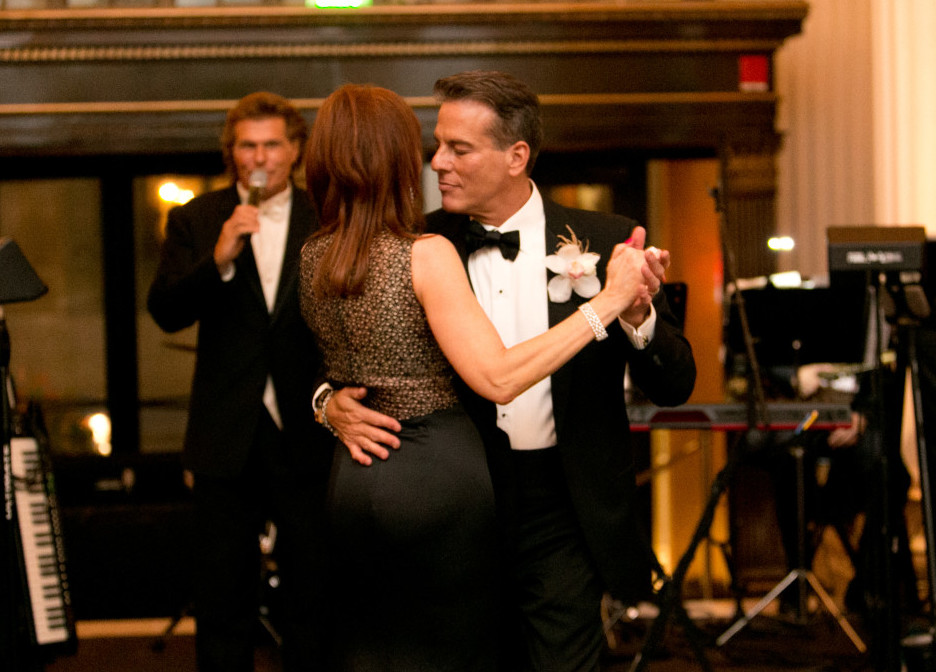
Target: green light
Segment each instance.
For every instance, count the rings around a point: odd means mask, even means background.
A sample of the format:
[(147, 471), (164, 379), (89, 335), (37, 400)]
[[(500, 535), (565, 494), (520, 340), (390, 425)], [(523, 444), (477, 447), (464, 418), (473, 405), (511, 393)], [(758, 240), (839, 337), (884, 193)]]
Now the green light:
[(368, 6), (372, 6), (374, 0), (305, 0), (306, 7), (329, 8), (356, 8)]

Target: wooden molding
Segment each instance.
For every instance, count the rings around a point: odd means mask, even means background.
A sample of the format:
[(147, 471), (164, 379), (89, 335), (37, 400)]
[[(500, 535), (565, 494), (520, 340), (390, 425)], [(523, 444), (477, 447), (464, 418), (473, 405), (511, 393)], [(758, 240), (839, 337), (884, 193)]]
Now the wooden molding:
[(802, 0), (706, 0), (684, 2), (631, 2), (620, 4), (609, 2), (512, 2), (428, 3), (380, 5), (355, 9), (324, 9), (288, 6), (172, 7), (115, 7), (0, 11), (0, 30), (30, 29), (157, 28), (231, 27), (240, 25), (295, 26), (374, 23), (404, 23), (411, 24), (513, 22), (626, 22), (636, 24), (655, 24), (664, 28), (675, 21), (700, 23), (729, 21), (790, 22), (801, 23), (808, 11), (808, 3)]

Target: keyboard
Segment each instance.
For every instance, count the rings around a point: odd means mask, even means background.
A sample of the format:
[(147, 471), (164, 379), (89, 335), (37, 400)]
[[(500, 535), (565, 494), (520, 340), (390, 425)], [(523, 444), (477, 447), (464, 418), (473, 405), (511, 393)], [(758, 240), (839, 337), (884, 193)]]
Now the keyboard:
[[(647, 431), (651, 429), (707, 429), (715, 431), (742, 431), (750, 428), (748, 404), (737, 403), (688, 404), (672, 408), (663, 408), (640, 403), (628, 405), (627, 410), (631, 431)], [(845, 403), (767, 402), (766, 406), (768, 423), (763, 428), (772, 431), (794, 431), (814, 410), (818, 413), (815, 420), (808, 428), (814, 430), (828, 430), (851, 426), (851, 408)], [(760, 427), (760, 423), (754, 422), (753, 427)]]
[(33, 644), (41, 647), (63, 645), (70, 646), (77, 642), (68, 587), (63, 540), (57, 505), (50, 475), (45, 467), (38, 440), (27, 437), (14, 437), (11, 441), (11, 466), (18, 533), (20, 558), (26, 579)]

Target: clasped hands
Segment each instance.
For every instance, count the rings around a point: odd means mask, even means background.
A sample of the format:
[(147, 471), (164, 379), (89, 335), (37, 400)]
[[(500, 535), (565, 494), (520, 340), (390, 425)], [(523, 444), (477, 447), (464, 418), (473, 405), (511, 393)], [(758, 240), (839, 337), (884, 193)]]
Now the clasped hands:
[[(660, 290), (665, 280), (665, 274), (671, 263), (669, 251), (653, 247), (645, 248), (646, 230), (639, 226), (634, 229), (630, 239), (615, 246), (608, 262), (608, 283), (615, 277), (616, 268), (623, 264), (639, 263), (634, 252), (639, 251), (643, 253), (640, 269), (642, 283), (638, 288), (637, 297), (631, 305), (620, 314), (619, 318), (637, 328), (646, 320), (650, 313), (650, 307), (653, 299)], [(630, 260), (625, 256), (630, 254)]]

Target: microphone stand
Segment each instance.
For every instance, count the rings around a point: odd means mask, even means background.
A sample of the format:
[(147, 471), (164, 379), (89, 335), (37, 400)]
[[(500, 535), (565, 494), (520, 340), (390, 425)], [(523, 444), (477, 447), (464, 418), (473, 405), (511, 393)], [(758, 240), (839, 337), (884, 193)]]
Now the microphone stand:
[(749, 391), (753, 390), (753, 397), (748, 394), (748, 427), (769, 427), (769, 418), (760, 369), (749, 325), (743, 294), (737, 284), (737, 269), (735, 257), (728, 235), (724, 206), (719, 187), (711, 188), (710, 194), (715, 201), (716, 210), (719, 214), (719, 230), (722, 243), (725, 269), (727, 275), (725, 285), (734, 287), (731, 298), (737, 309), (748, 363)]
[[(650, 629), (641, 650), (632, 662), (629, 672), (640, 672), (646, 668), (664, 636), (667, 623), (674, 611), (688, 631), (690, 644), (703, 669), (708, 672), (712, 669), (697, 638), (697, 630), (682, 605), (682, 586), (691, 563), (700, 544), (708, 538), (718, 502), (728, 486), (740, 461), (741, 450), (736, 447), (730, 450), (726, 464), (714, 479), (707, 502), (689, 545), (677, 564), (673, 574), (660, 591), (661, 595), (659, 612)], [(735, 258), (727, 234), (727, 224), (720, 189), (716, 187), (710, 190), (719, 216), (719, 228), (726, 272), (726, 285), (735, 283), (732, 299), (738, 310), (749, 366), (750, 386), (754, 391), (754, 396), (748, 395), (748, 418), (749, 428), (756, 426), (769, 427), (769, 421), (762, 381), (742, 295), (737, 285)]]

